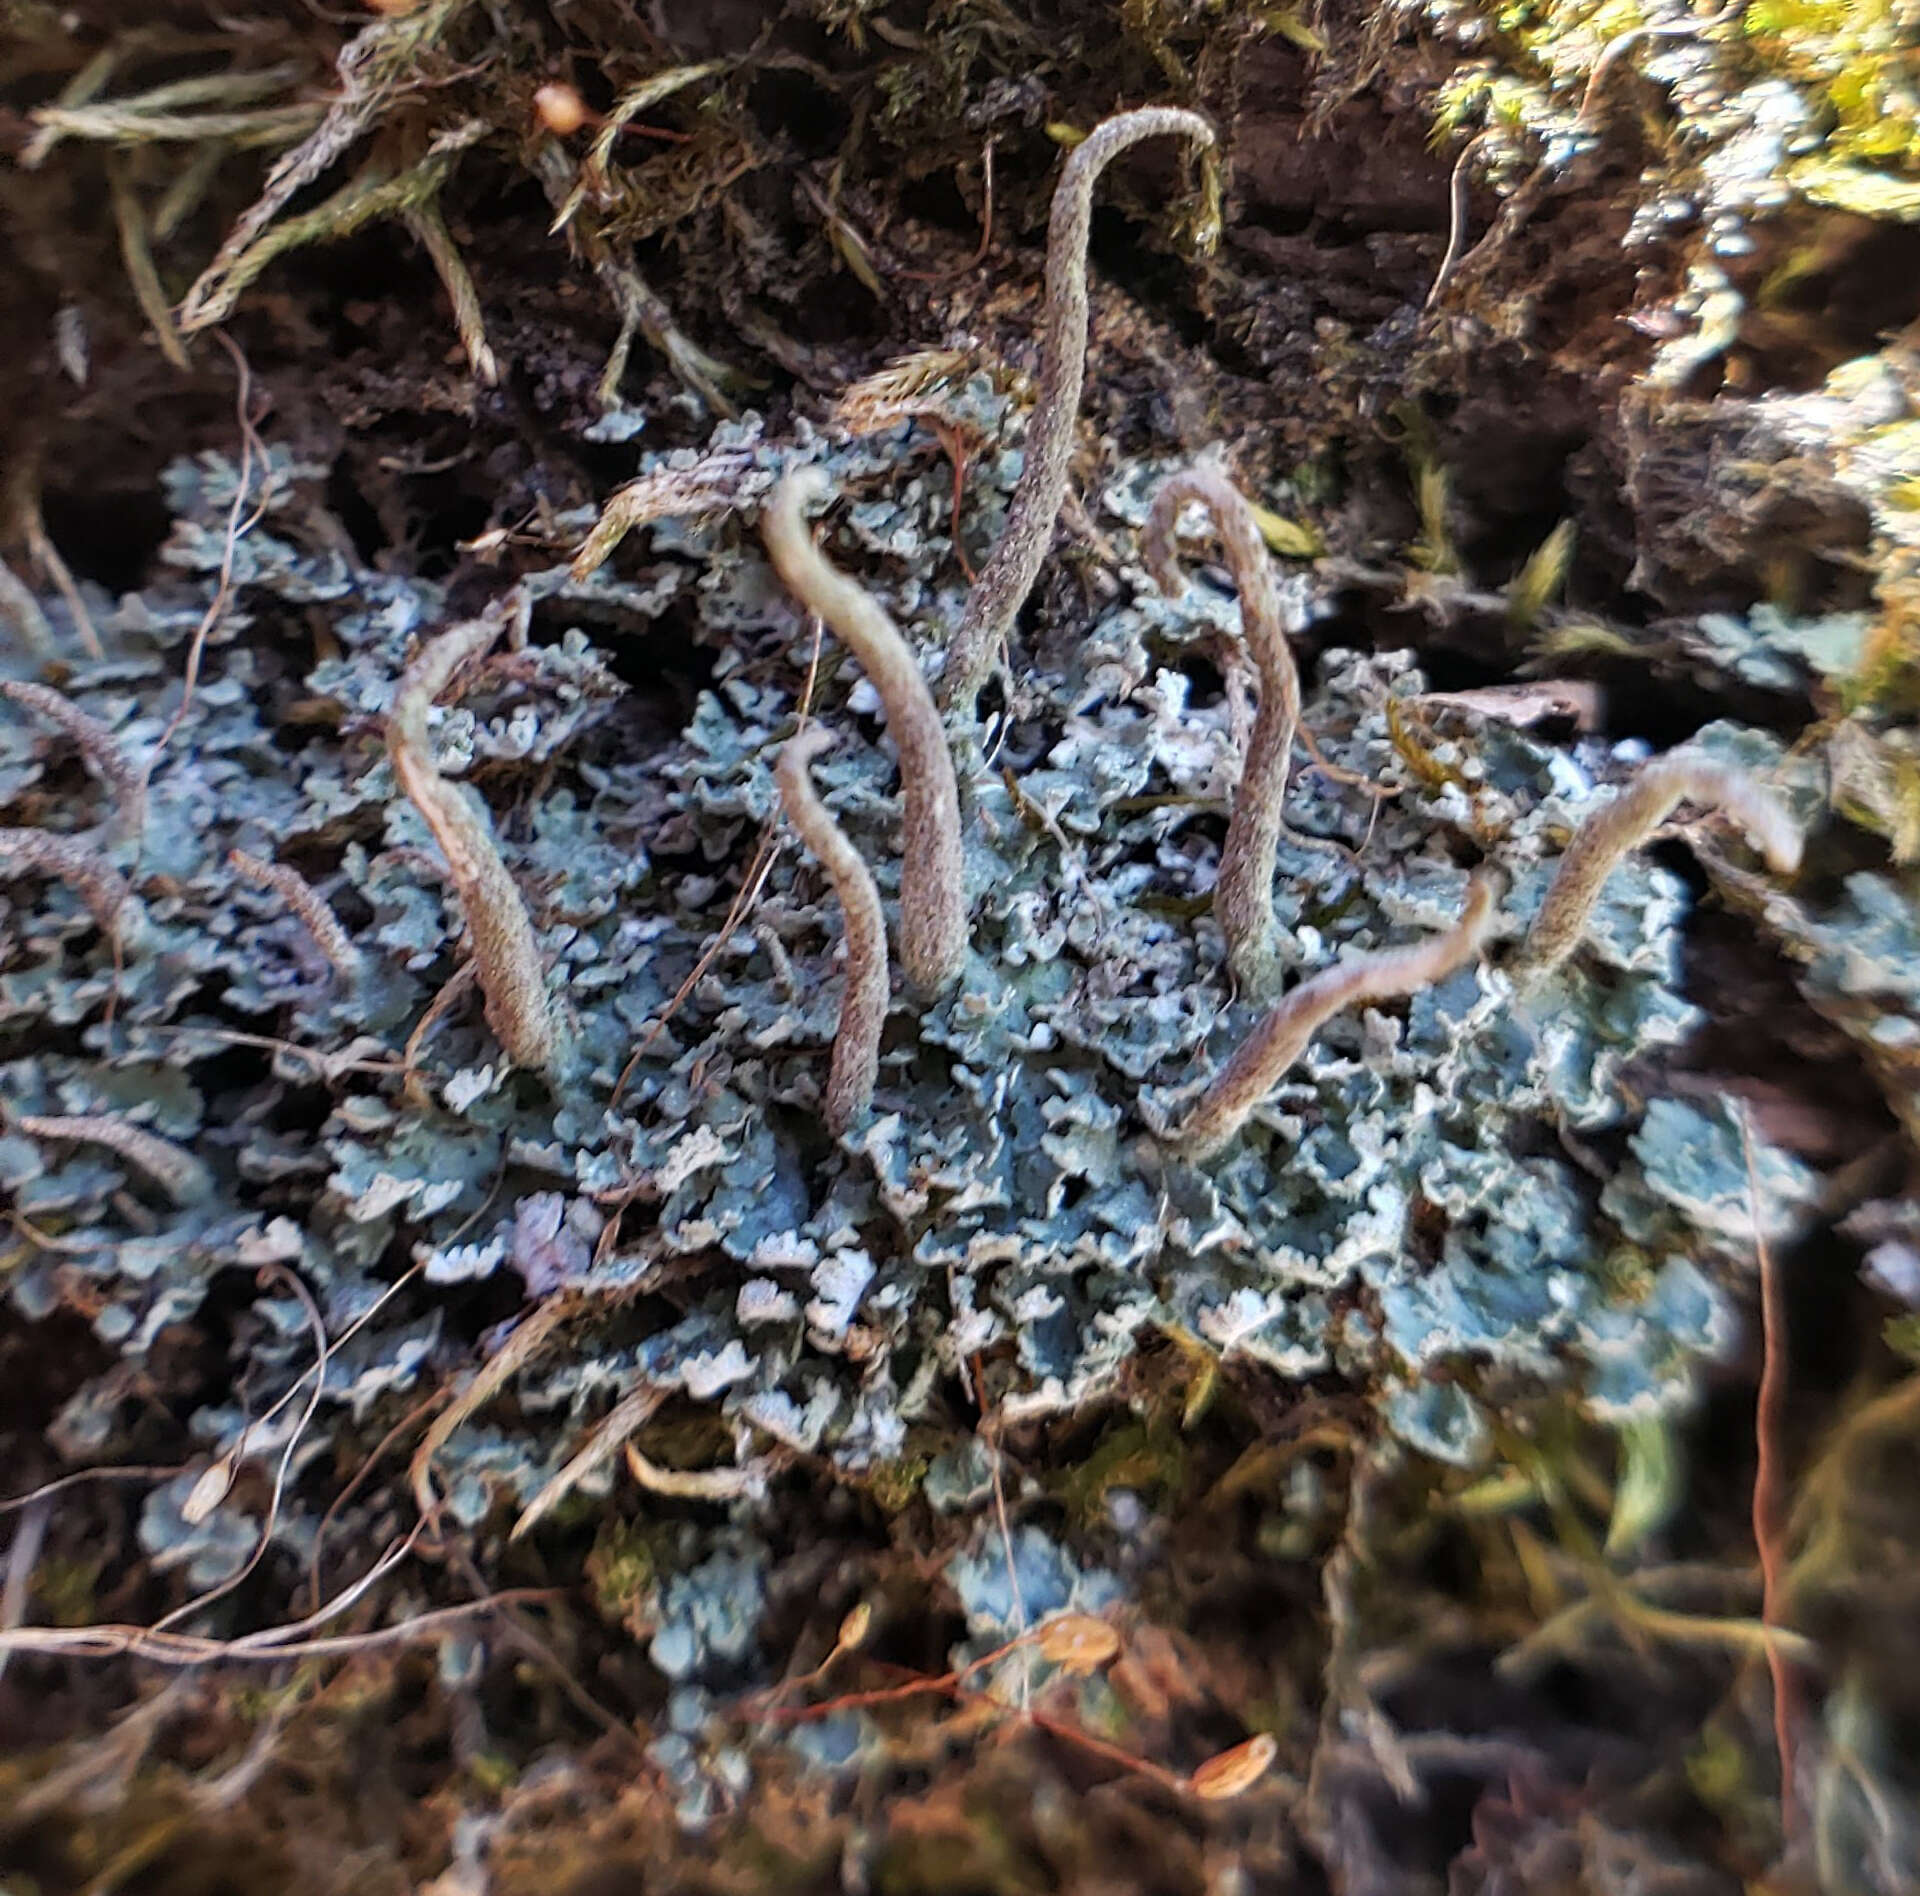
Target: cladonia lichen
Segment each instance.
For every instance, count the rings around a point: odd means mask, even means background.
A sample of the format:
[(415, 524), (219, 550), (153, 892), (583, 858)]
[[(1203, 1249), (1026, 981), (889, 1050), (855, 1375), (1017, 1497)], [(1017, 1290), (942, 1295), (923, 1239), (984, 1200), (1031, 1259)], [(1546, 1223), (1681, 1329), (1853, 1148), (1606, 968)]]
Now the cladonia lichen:
[(1535, 974), (1552, 968), (1573, 952), (1610, 873), (1624, 855), (1645, 843), (1682, 802), (1689, 801), (1732, 819), (1743, 829), (1776, 875), (1789, 876), (1799, 867), (1803, 840), (1788, 810), (1767, 788), (1741, 769), (1683, 750), (1648, 761), (1611, 800), (1586, 818), (1568, 847), (1521, 950), (1520, 967)]
[(856, 655), (882, 701), (899, 758), (904, 809), (904, 840), (899, 927), (902, 963), (910, 980), (925, 993), (939, 992), (958, 974), (967, 952), (968, 898), (956, 779), (932, 695), (906, 641), (882, 607), (863, 587), (835, 569), (820, 551), (804, 518), (805, 506), (825, 500), (830, 485), (820, 469), (807, 466), (787, 475), (769, 498), (762, 516), (762, 533), (776, 569), (798, 601), (821, 618)]
[(782, 748), (776, 773), (787, 818), (831, 878), (846, 921), (846, 987), (833, 1046), (831, 1069), (824, 1097), (827, 1124), (836, 1134), (844, 1132), (871, 1104), (889, 995), (888, 962), (881, 900), (866, 864), (827, 811), (812, 783), (810, 762), (835, 742), (831, 733), (815, 723), (793, 736)]
[(1206, 507), (1224, 548), (1239, 595), (1242, 634), (1255, 661), (1260, 687), (1258, 711), (1235, 793), (1215, 891), (1214, 910), (1227, 942), (1230, 966), (1244, 987), (1258, 997), (1276, 982), (1273, 893), (1276, 854), (1284, 826), (1284, 804), (1291, 750), (1299, 718), (1299, 682), (1265, 545), (1250, 506), (1221, 472), (1196, 467), (1170, 476), (1157, 491), (1143, 536), (1143, 553), (1157, 584), (1171, 597), (1184, 585), (1174, 539), (1179, 513), (1191, 501)]
[(488, 1021), (513, 1063), (539, 1072), (552, 1068), (559, 1054), (562, 1034), (547, 992), (539, 946), (523, 899), (499, 852), (487, 821), (463, 791), (443, 777), (432, 756), (427, 713), (459, 669), (484, 655), (501, 634), (504, 621), (497, 611), (450, 628), (427, 643), (403, 675), (388, 712), (387, 747), (397, 781), (426, 822), (442, 854), (466, 921)]
[(1214, 144), (1214, 128), (1199, 114), (1179, 108), (1146, 108), (1117, 114), (1099, 124), (1069, 155), (1054, 195), (1048, 231), (1040, 387), (1029, 424), (1022, 469), (1000, 537), (971, 590), (962, 616), (948, 643), (941, 693), (948, 713), (962, 720), (971, 717), (980, 690), (1046, 558), (1062, 505), (1084, 377), (1088, 327), (1087, 251), (1094, 189), (1105, 167), (1121, 152), (1148, 138), (1179, 135), (1204, 150)]
[(1179, 1124), (1166, 1133), (1167, 1144), (1191, 1160), (1211, 1157), (1232, 1139), (1260, 1103), (1301, 1056), (1314, 1034), (1335, 1014), (1364, 1003), (1402, 998), (1436, 985), (1481, 954), (1493, 919), (1496, 891), (1493, 878), (1482, 875), (1469, 884), (1462, 916), (1454, 926), (1417, 945), (1358, 954), (1301, 983), (1265, 1015)]
[[(1688, 886), (1646, 853), (1566, 852), (1604, 891), (1564, 925), (1583, 943), (1516, 989), (1491, 942), (1520, 932), (1570, 826), (1637, 842), (1661, 814), (1606, 789), (1619, 760), (1597, 737), (1515, 727), (1473, 694), (1431, 697), (1414, 655), (1330, 643), (1341, 579), (1308, 566), (1284, 583), (1287, 625), (1321, 632), (1310, 690), (1285, 674), (1272, 583), (1235, 500), (1211, 492), (1241, 596), (1149, 583), (1190, 476), (1127, 456), (1086, 497), (1114, 559), (1076, 622), (1014, 646), (1018, 698), (961, 785), (919, 664), (881, 598), (930, 654), (958, 614), (953, 483), (923, 418), (851, 432), (723, 423), (704, 444), (638, 455), (623, 559), (529, 566), (481, 619), (463, 619), (436, 581), (370, 569), (303, 513), (313, 472), (271, 445), (246, 474), (211, 455), (170, 468), (166, 575), (100, 618), (107, 656), (62, 673), (63, 696), (151, 766), (136, 888), (100, 843), (39, 828), (61, 751), (27, 718), (0, 719), (4, 931), (1, 1183), (32, 1232), (3, 1286), (25, 1319), (78, 1308), (108, 1346), (139, 1359), (237, 1262), (295, 1270), (337, 1342), (316, 1398), (315, 1435), (484, 1363), (424, 1438), (420, 1502), (455, 1525), (518, 1518), (531, 1536), (620, 1481), (619, 1445), (675, 1407), (714, 1412), (700, 1470), (742, 1524), (769, 1456), (892, 1481), (949, 1412), (946, 1378), (1012, 1424), (1112, 1400), (1146, 1338), (1171, 1333), (1283, 1379), (1343, 1378), (1405, 1442), (1466, 1460), (1490, 1437), (1489, 1404), (1563, 1382), (1611, 1416), (1670, 1410), (1732, 1327), (1721, 1273), (1740, 1181), (1674, 1161), (1675, 1113), (1646, 1111), (1645, 1080), (1700, 1019), (1680, 986)], [(1751, 876), (1795, 924), (1826, 1004), (1909, 986), (1911, 918), (1889, 877), (1859, 876), (1824, 907)], [(255, 1414), (312, 1369), (309, 1324), (289, 1309), (230, 1330)], [(609, 656), (663, 625), (700, 660), (687, 708), (645, 682), (635, 710)], [(941, 386), (940, 426), (1003, 439), (1012, 402), (985, 374)], [(1261, 670), (1253, 743), (1204, 655), (1242, 632)], [(1025, 469), (1011, 452), (974, 462), (959, 530), (984, 531)], [(1689, 748), (1732, 770), (1789, 775), (1756, 732), (1719, 731)], [(1616, 1174), (1597, 1192), (1556, 1135), (1618, 1127)], [(225, 585), (229, 616), (184, 707), (178, 661)], [(318, 1525), (296, 1482), (273, 1533), (300, 1551)], [(670, 1639), (690, 1681), (734, 1645)], [(249, 1416), (216, 1402), (194, 1426), (231, 1444)], [(1287, 772), (1287, 737), (1311, 731), (1329, 767)], [(884, 918), (915, 1000), (890, 1011)], [(162, 1142), (177, 1157), (78, 1133), (93, 1121)], [(806, 512), (835, 492), (829, 565)], [(854, 655), (820, 660), (809, 611)], [(830, 973), (836, 909), (846, 938), (844, 989)], [(1254, 992), (1264, 954), (1292, 991)], [(1608, 1262), (1625, 1243), (1643, 1263), (1629, 1284)], [(1789, 1173), (1758, 1141), (1763, 1182)], [(779, 846), (783, 805), (805, 849)]]

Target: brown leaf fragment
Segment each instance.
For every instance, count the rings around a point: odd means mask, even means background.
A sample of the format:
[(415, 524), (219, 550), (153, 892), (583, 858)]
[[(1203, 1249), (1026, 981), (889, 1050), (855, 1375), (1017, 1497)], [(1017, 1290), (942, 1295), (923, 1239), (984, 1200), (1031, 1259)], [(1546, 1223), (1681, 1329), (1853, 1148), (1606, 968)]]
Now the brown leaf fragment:
[(1260, 1733), (1239, 1745), (1217, 1755), (1196, 1768), (1188, 1780), (1188, 1788), (1197, 1796), (1210, 1801), (1220, 1801), (1240, 1795), (1253, 1786), (1269, 1770), (1277, 1755), (1277, 1740), (1269, 1733)]
[(1040, 1629), (1037, 1644), (1041, 1657), (1077, 1677), (1090, 1676), (1117, 1656), (1122, 1642), (1112, 1625), (1092, 1615), (1069, 1612), (1050, 1619)]

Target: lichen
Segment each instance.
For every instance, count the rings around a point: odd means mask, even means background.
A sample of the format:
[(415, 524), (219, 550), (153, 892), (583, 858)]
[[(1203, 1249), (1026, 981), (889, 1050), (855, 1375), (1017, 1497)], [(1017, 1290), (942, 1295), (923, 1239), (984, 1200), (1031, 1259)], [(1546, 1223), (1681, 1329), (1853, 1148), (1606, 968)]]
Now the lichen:
[[(1181, 663), (1223, 620), (1203, 590), (1168, 599), (1139, 570), (1057, 669), (1027, 662), (1002, 756), (967, 782), (972, 952), (948, 990), (890, 1017), (866, 1114), (829, 1150), (813, 1121), (838, 1027), (809, 864), (776, 852), (744, 920), (723, 925), (777, 800), (773, 766), (809, 666), (808, 628), (759, 553), (748, 515), (794, 462), (752, 419), (720, 427), (706, 451), (736, 469), (739, 508), (645, 528), (694, 578), (671, 589), (557, 567), (519, 582), (560, 631), (477, 670), (431, 739), (437, 772), (487, 775), (498, 858), (573, 1017), (576, 1058), (516, 1084), (486, 1019), (457, 993), (404, 1070), (398, 1053), (459, 967), (468, 910), (383, 754), (355, 735), (280, 752), (264, 722), (250, 637), (214, 644), (178, 737), (155, 760), (142, 864), (151, 922), (115, 977), (102, 944), (43, 898), (31, 953), (0, 973), (0, 1010), (77, 1033), (75, 1053), (8, 1069), (24, 1113), (126, 1114), (205, 1158), (208, 1188), (124, 1223), (117, 1168), (60, 1141), (0, 1140), (23, 1215), (86, 1243), (13, 1270), (8, 1293), (38, 1315), (85, 1283), (97, 1330), (133, 1353), (196, 1305), (227, 1246), (264, 1247), (290, 1191), (302, 1205), (297, 1264), (334, 1324), (373, 1307), (396, 1238), (421, 1258), (428, 1305), (509, 1266), (532, 1299), (591, 1310), (671, 1280), (678, 1312), (644, 1334), (513, 1359), (520, 1425), (471, 1415), (435, 1448), (435, 1485), (460, 1519), (546, 1493), (614, 1404), (670, 1391), (718, 1408), (751, 1441), (832, 1458), (858, 1476), (903, 1466), (933, 1387), (978, 1359), (1009, 1417), (1081, 1410), (1113, 1390), (1143, 1338), (1161, 1327), (1289, 1378), (1338, 1370), (1424, 1446), (1478, 1438), (1414, 1395), (1437, 1372), (1486, 1365), (1606, 1387), (1612, 1408), (1683, 1399), (1689, 1353), (1719, 1346), (1721, 1317), (1666, 1337), (1658, 1300), (1627, 1308), (1603, 1264), (1614, 1236), (1529, 1127), (1617, 1122), (1621, 1068), (1680, 1039), (1695, 1017), (1676, 987), (1685, 892), (1666, 871), (1628, 861), (1589, 920), (1586, 951), (1517, 999), (1502, 968), (1607, 760), (1588, 740), (1572, 753), (1464, 709), (1424, 712), (1469, 767), (1427, 782), (1401, 759), (1395, 720), (1425, 689), (1408, 656), (1327, 653), (1303, 719), (1336, 771), (1296, 775), (1276, 851), (1272, 926), (1301, 982), (1456, 922), (1478, 861), (1513, 884), (1489, 927), (1494, 957), (1325, 1024), (1214, 1159), (1158, 1152), (1146, 1109), (1241, 1042), (1260, 1006), (1231, 988), (1207, 905), (1219, 859), (1199, 816), (1225, 801), (1237, 750), (1227, 706), (1195, 702)], [(419, 635), (443, 610), (436, 590), (297, 550), (298, 482), (279, 480), (235, 570), (246, 622), (321, 610), (334, 636), (304, 690), (337, 706), (343, 733), (389, 710)], [(838, 558), (922, 621), (950, 605), (947, 485), (912, 473), (886, 486), (911, 425), (803, 450), (862, 500), (830, 534)], [(206, 462), (174, 473), (180, 579), (110, 618), (111, 658), (69, 685), (87, 714), (139, 734), (169, 715), (168, 655), (192, 635), (233, 485)], [(692, 602), (721, 661), (678, 742), (639, 756), (609, 746), (596, 719), (614, 695), (581, 615), (603, 597), (642, 614)], [(818, 790), (897, 922), (904, 893), (894, 766), (877, 745), (842, 743), (812, 764)], [(267, 835), (323, 872), (361, 973), (348, 993), (298, 915), (236, 876), (229, 852)], [(261, 1104), (229, 1131), (197, 1093), (156, 1117), (162, 1082), (192, 1085), (233, 1051), (210, 995), (259, 1021)], [(355, 1407), (419, 1374), (419, 1311), (359, 1331), (323, 1398)], [(830, 730), (879, 732), (874, 699), (824, 653), (812, 713)], [(1724, 1244), (1724, 1211), (1657, 1195), (1654, 1165), (1639, 1174), (1665, 1244)], [(272, 1102), (318, 1082), (331, 1097), (316, 1147)], [(988, 437), (1007, 401), (982, 382), (964, 394)], [(1112, 505), (1135, 521), (1144, 471), (1125, 468)], [(566, 1483), (608, 1481), (607, 1436)], [(260, 1368), (269, 1383), (298, 1373), (292, 1337)], [(983, 508), (1019, 473), (1013, 456), (995, 463)], [(744, 637), (762, 654), (750, 670), (726, 655)]]

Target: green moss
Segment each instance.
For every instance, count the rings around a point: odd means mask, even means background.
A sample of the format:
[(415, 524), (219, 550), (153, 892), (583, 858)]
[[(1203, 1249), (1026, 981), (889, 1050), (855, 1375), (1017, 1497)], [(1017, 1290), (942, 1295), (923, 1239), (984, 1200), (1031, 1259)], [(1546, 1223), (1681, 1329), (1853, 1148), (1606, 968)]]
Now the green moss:
[(586, 1561), (587, 1577), (594, 1590), (595, 1607), (609, 1623), (626, 1627), (638, 1637), (648, 1628), (661, 1567), (651, 1534), (639, 1524), (610, 1518), (604, 1520), (595, 1544)]
[(1172, 1417), (1130, 1418), (1106, 1434), (1090, 1456), (1052, 1481), (1053, 1490), (1066, 1502), (1078, 1523), (1089, 1526), (1103, 1517), (1108, 1496), (1117, 1490), (1128, 1490), (1144, 1496), (1165, 1498), (1177, 1494), (1183, 1485), (1186, 1467), (1186, 1446)]
[[(1531, 3), (1474, 5), (1467, 10), (1490, 50), (1462, 63), (1439, 88), (1434, 107), (1435, 138), (1443, 144), (1478, 127), (1494, 133), (1479, 156), (1487, 171), (1537, 163), (1541, 146), (1555, 138), (1598, 135), (1609, 113), (1629, 110), (1623, 68), (1642, 68), (1684, 40), (1700, 46), (1716, 82), (1703, 89), (1674, 86), (1665, 113), (1642, 123), (1648, 142), (1666, 154), (1666, 162), (1649, 176), (1647, 197), (1694, 186), (1700, 158), (1747, 121), (1737, 102), (1767, 86), (1792, 88), (1819, 149), (1788, 138), (1775, 156), (1776, 178), (1804, 201), (1876, 218), (1910, 221), (1920, 212), (1920, 94), (1911, 77), (1920, 48), (1920, 26), (1902, 0), (1752, 0), (1737, 22), (1722, 22), (1710, 32), (1681, 32), (1671, 10), (1655, 14), (1640, 0), (1609, 0), (1587, 7)], [(1430, 9), (1440, 25), (1458, 31), (1462, 9), (1437, 1)]]
[(1920, 41), (1912, 8), (1898, 0), (1749, 0), (1741, 22), (1746, 39), (1770, 71), (1791, 80), (1827, 119), (1826, 157), (1905, 171), (1920, 169), (1920, 93), (1914, 86), (1914, 64)]
[(911, 1453), (893, 1461), (876, 1464), (865, 1476), (866, 1489), (887, 1516), (892, 1517), (905, 1511), (917, 1498), (932, 1462), (931, 1454)]
[(34, 1570), (33, 1587), (38, 1616), (53, 1626), (76, 1627), (89, 1624), (99, 1617), (96, 1607), (96, 1591), (105, 1563), (103, 1559), (83, 1559), (51, 1554), (44, 1557)]
[(998, 1896), (1025, 1896), (1058, 1887), (1051, 1873), (1029, 1857), (1009, 1830), (1005, 1815), (984, 1798), (969, 1799), (964, 1824), (899, 1825), (875, 1869), (873, 1887), (883, 1896), (970, 1896), (971, 1892), (992, 1890)]
[(487, 1798), (498, 1798), (513, 1788), (520, 1775), (519, 1767), (511, 1760), (496, 1753), (489, 1752), (480, 1754), (468, 1761), (467, 1772), (469, 1781), (475, 1790)]
[(1910, 1313), (1888, 1319), (1883, 1329), (1883, 1338), (1889, 1349), (1912, 1363), (1920, 1364), (1920, 1314)]

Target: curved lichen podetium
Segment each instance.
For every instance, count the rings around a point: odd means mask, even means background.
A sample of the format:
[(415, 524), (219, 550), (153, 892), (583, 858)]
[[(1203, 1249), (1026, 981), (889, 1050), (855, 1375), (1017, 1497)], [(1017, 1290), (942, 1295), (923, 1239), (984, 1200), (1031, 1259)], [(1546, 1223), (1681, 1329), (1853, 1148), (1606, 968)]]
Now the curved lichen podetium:
[(1066, 492), (1068, 464), (1084, 379), (1089, 317), (1087, 255), (1094, 187), (1101, 172), (1121, 151), (1152, 137), (1179, 135), (1206, 149), (1216, 141), (1208, 120), (1187, 109), (1161, 107), (1122, 112), (1102, 122), (1071, 152), (1055, 192), (1049, 221), (1040, 386), (1028, 428), (1024, 462), (1000, 538), (972, 588), (948, 648), (940, 686), (944, 709), (958, 722), (970, 719), (981, 687), (1043, 564)]
[(397, 782), (422, 815), (442, 854), (468, 927), (487, 1023), (514, 1065), (551, 1073), (560, 1062), (563, 1034), (547, 992), (540, 950), (526, 906), (494, 840), (490, 826), (441, 773), (433, 758), (426, 720), (429, 707), (462, 666), (483, 656), (504, 630), (506, 615), (498, 608), (444, 631), (424, 646), (405, 669), (387, 714), (387, 748)]
[(836, 742), (834, 735), (815, 723), (787, 740), (776, 764), (776, 779), (788, 820), (830, 877), (844, 913), (847, 945), (846, 982), (822, 1106), (829, 1129), (838, 1136), (862, 1116), (871, 1104), (889, 995), (888, 960), (881, 901), (868, 866), (828, 812), (813, 785), (809, 768), (813, 759)]
[(857, 656), (882, 702), (900, 762), (904, 815), (899, 934), (902, 965), (916, 988), (932, 995), (958, 975), (967, 953), (969, 917), (956, 775), (932, 695), (908, 644), (885, 610), (863, 587), (833, 566), (820, 551), (803, 515), (807, 503), (826, 499), (831, 487), (825, 472), (809, 465), (786, 474), (767, 499), (761, 521), (764, 543), (783, 582), (807, 611), (817, 614)]
[(1684, 749), (1648, 760), (1612, 800), (1586, 818), (1568, 847), (1516, 960), (1516, 972), (1529, 978), (1546, 973), (1573, 952), (1610, 873), (1623, 855), (1645, 843), (1681, 802), (1689, 801), (1728, 816), (1743, 830), (1777, 876), (1793, 875), (1801, 860), (1803, 840), (1789, 812), (1776, 796), (1745, 771)]
[(123, 949), (135, 946), (147, 933), (147, 916), (140, 899), (104, 854), (85, 838), (33, 828), (0, 828), (0, 880), (26, 870), (62, 881), (75, 890), (104, 935)]
[(1470, 881), (1461, 919), (1450, 929), (1407, 947), (1353, 955), (1299, 984), (1257, 1024), (1177, 1127), (1153, 1129), (1174, 1152), (1193, 1161), (1210, 1157), (1230, 1141), (1305, 1050), (1313, 1035), (1335, 1014), (1355, 1005), (1406, 997), (1439, 983), (1481, 954), (1491, 929), (1498, 892), (1498, 879), (1484, 870)]
[(130, 759), (112, 732), (62, 693), (47, 686), (24, 681), (0, 680), (0, 694), (62, 728), (80, 749), (89, 769), (107, 786), (114, 800), (115, 814), (109, 832), (114, 841), (138, 840), (144, 828), (147, 810), (147, 773)]
[(1282, 971), (1274, 942), (1273, 884), (1292, 743), (1299, 723), (1300, 686), (1263, 537), (1248, 502), (1219, 470), (1197, 467), (1170, 475), (1155, 494), (1143, 538), (1143, 553), (1156, 584), (1170, 598), (1184, 584), (1173, 539), (1179, 511), (1191, 500), (1208, 509), (1238, 591), (1243, 635), (1259, 675), (1259, 708), (1232, 803), (1213, 899), (1214, 912), (1226, 938), (1229, 966), (1247, 995), (1260, 999), (1275, 989)]

